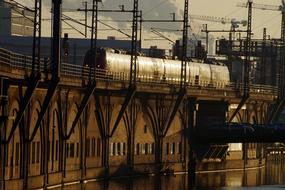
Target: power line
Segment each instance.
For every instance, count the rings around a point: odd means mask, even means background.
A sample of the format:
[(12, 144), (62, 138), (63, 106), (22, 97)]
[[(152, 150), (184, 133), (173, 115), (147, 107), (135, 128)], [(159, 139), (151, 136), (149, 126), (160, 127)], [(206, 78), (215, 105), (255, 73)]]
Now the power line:
[(156, 5), (152, 8), (144, 12), (143, 16), (144, 14), (144, 16), (149, 13), (155, 9), (159, 7), (167, 1), (169, 0), (165, 0), (161, 2)]
[(259, 25), (254, 27), (253, 30), (255, 30), (260, 29), (258, 28), (265, 26), (263, 25), (271, 21), (277, 17), (281, 15), (280, 14), (279, 12), (278, 14), (273, 16), (273, 17), (270, 18), (265, 21), (261, 22), (263, 23)]

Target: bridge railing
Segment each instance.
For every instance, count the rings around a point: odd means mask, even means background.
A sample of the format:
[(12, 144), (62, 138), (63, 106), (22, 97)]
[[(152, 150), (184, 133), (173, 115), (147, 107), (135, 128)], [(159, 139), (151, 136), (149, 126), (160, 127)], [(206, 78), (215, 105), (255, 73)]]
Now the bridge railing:
[[(2, 48), (0, 48), (0, 64), (13, 69), (21, 69), (30, 72), (32, 65), (32, 58), (33, 57), (12, 52)], [(197, 80), (193, 78), (189, 78), (191, 79), (187, 79), (188, 88), (205, 89), (220, 89), (224, 91), (226, 90), (230, 91), (243, 92), (243, 85), (238, 83), (218, 82), (213, 82)], [(178, 86), (180, 83), (180, 78), (177, 78), (177, 76), (168, 76), (146, 75), (138, 74), (137, 79), (138, 83), (161, 85), (165, 85)], [(88, 80), (89, 76), (89, 69), (91, 68), (85, 66), (66, 63), (61, 63), (61, 75), (68, 77), (75, 78), (81, 80)], [(129, 82), (129, 72), (111, 72), (107, 70), (101, 69), (96, 68), (96, 80), (105, 81), (110, 81)], [(266, 94), (270, 93), (277, 94), (278, 88), (274, 86), (266, 85), (250, 84), (250, 92), (255, 93)], [(40, 68), (42, 72), (51, 73), (52, 71), (52, 67), (50, 62), (48, 58), (44, 59), (40, 59)]]
[[(2, 48), (0, 48), (0, 63), (5, 65), (11, 68), (12, 69), (18, 69), (31, 70), (32, 66), (32, 60), (33, 62), (32, 56), (29, 56), (13, 52), (7, 50)], [(43, 71), (47, 70), (47, 67), (50, 67), (48, 61), (48, 59), (41, 58), (40, 61), (40, 67), (41, 71)], [(37, 69), (36, 67), (35, 69)]]

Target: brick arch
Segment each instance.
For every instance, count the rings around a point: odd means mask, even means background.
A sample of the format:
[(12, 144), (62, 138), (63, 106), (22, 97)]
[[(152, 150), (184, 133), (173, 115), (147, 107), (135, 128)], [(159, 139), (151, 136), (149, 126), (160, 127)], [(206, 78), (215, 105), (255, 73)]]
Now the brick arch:
[(183, 124), (181, 116), (181, 113), (177, 112), (177, 113), (170, 125), (169, 129), (166, 134), (166, 137), (174, 134), (179, 133), (183, 130)]
[[(21, 127), (18, 126), (14, 132), (12, 137), (8, 145), (2, 145), (3, 147), (6, 146), (7, 150), (7, 152), (5, 160), (6, 160), (5, 175), (6, 178), (15, 179), (20, 178), (20, 166), (22, 161), (21, 158), (22, 150), (21, 145), (23, 142), (23, 134), (21, 130), (20, 131)], [(9, 112), (9, 118), (7, 122), (5, 127), (2, 129), (6, 128), (6, 139), (10, 135), (13, 124), (19, 109), (19, 102), (18, 100), (14, 100), (11, 105)], [(21, 126), (24, 123), (20, 123)]]
[[(137, 116), (137, 121), (136, 125), (134, 129), (134, 163), (137, 164), (141, 164), (154, 163), (155, 161), (155, 146), (157, 135), (157, 124), (154, 118), (155, 116), (156, 118), (155, 112), (154, 112), (152, 107), (148, 105), (141, 102), (142, 103), (137, 105), (141, 106), (141, 108)], [(147, 170), (147, 166), (145, 169)]]
[(168, 163), (171, 162), (179, 162), (183, 157), (182, 151), (184, 142), (184, 134), (185, 136), (184, 129), (184, 125), (187, 123), (184, 123), (184, 113), (178, 111), (175, 116), (168, 130), (164, 139), (163, 145), (164, 147), (163, 156), (163, 160), (166, 164), (165, 167), (169, 167)]
[(60, 152), (62, 152), (60, 144), (61, 144), (60, 137), (60, 131), (59, 127), (61, 127), (60, 123), (59, 115), (59, 111), (58, 104), (56, 103), (54, 104), (53, 104), (50, 110), (50, 118), (48, 130), (48, 148), (47, 146), (48, 152), (48, 171), (50, 172), (54, 172), (59, 171), (59, 164)]
[(252, 110), (250, 110), (252, 111), (248, 113), (249, 115), (249, 122), (253, 124), (265, 124), (266, 120), (266, 105), (263, 103), (258, 105)]
[(237, 114), (233, 119), (233, 122), (235, 122), (235, 121), (239, 123), (243, 122), (243, 118), (241, 113), (240, 112), (238, 113)]
[[(29, 136), (31, 136), (37, 121), (39, 114), (41, 110), (41, 102), (39, 100), (35, 100), (32, 104), (30, 119), (29, 132)], [(38, 131), (37, 132), (38, 134)]]
[(266, 103), (263, 103), (260, 107), (260, 121), (263, 125), (264, 124), (267, 122), (267, 119), (268, 115), (267, 117), (268, 112), (267, 108), (268, 110), (268, 108)]
[(90, 102), (95, 102), (94, 98), (92, 99), (91, 99), (88, 107), (86, 113), (87, 120), (86, 127), (86, 133), (87, 131), (86, 138), (86, 144), (85, 148), (86, 152), (86, 163), (87, 167), (99, 167), (102, 165), (101, 152), (101, 147), (102, 141), (100, 133), (95, 114), (95, 105)]
[[(110, 138), (107, 146), (109, 146), (108, 149), (109, 150), (108, 157), (109, 166), (118, 166), (122, 167), (126, 165), (127, 163), (128, 146), (127, 148), (128, 140), (128, 133), (126, 123), (126, 116), (129, 115), (129, 111), (131, 104), (130, 102), (130, 104), (123, 115), (111, 138)], [(106, 100), (105, 101), (105, 108), (106, 114), (104, 114), (105, 125), (106, 133), (108, 130), (108, 122), (109, 124), (109, 133), (110, 135), (113, 129), (114, 129), (114, 125), (115, 123), (121, 108), (121, 99), (114, 98), (114, 99)]]
[(254, 124), (258, 124), (259, 122), (259, 118), (257, 113), (256, 110), (252, 110), (249, 114), (249, 123)]
[(97, 122), (96, 116), (95, 113), (95, 109), (96, 109), (94, 104), (90, 102), (95, 102), (94, 97), (92, 100), (91, 98), (89, 105), (86, 110), (87, 123), (86, 122), (87, 131), (91, 131), (93, 132), (95, 131), (100, 136), (99, 128)]
[(166, 97), (157, 97), (156, 101), (148, 101), (144, 99), (141, 100), (141, 103), (144, 121), (150, 126), (155, 142), (155, 162), (159, 163), (164, 162), (168, 163), (170, 161), (175, 161), (180, 159), (180, 155), (177, 152), (182, 143), (182, 134), (181, 134), (183, 127), (179, 114), (175, 116), (173, 121), (166, 134), (165, 135), (166, 127), (164, 123), (168, 114), (169, 108), (170, 110), (171, 103), (164, 98)]
[(242, 112), (238, 112), (234, 118), (233, 117), (232, 122), (240, 123), (243, 122), (243, 115), (242, 117), (243, 112), (241, 113)]
[[(71, 170), (80, 169), (80, 156), (84, 151), (80, 148), (82, 144), (82, 130), (81, 119), (77, 122), (77, 126), (72, 131), (72, 133), (70, 137), (66, 142), (65, 150), (66, 160), (66, 170)], [(67, 134), (70, 133), (72, 125), (78, 111), (78, 105), (74, 102), (73, 102), (68, 110), (67, 114), (67, 124), (66, 128)]]
[[(40, 126), (37, 130), (36, 134), (33, 140), (29, 144), (30, 150), (29, 159), (28, 164), (29, 162), (29, 175), (31, 176), (40, 175), (43, 171), (43, 165), (41, 162), (45, 159), (41, 159), (44, 157), (45, 151), (44, 153), (45, 139), (44, 120), (43, 120)], [(32, 102), (30, 120), (30, 124), (27, 130), (28, 130), (29, 137), (28, 138), (30, 139), (35, 128), (35, 126), (41, 110), (41, 103), (38, 99)]]
[[(78, 105), (75, 103), (73, 103), (68, 110), (67, 115), (68, 113), (67, 118), (67, 125), (66, 127), (67, 131), (67, 135), (70, 131), (72, 126), (72, 124), (75, 118), (78, 111)], [(70, 138), (70, 139), (80, 137), (80, 133), (76, 133), (79, 132), (81, 129), (81, 119), (79, 119), (79, 120), (76, 127), (74, 129)]]

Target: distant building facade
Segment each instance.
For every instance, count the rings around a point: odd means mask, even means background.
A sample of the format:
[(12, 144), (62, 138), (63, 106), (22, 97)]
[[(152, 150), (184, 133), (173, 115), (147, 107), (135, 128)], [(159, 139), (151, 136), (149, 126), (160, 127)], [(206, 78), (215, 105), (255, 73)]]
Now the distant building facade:
[(12, 3), (7, 3), (2, 0), (0, 0), (0, 35), (4, 35), (23, 36), (33, 36), (33, 24), (34, 14), (35, 13), (30, 10), (18, 7), (15, 3), (11, 2)]
[[(90, 39), (76, 38), (71, 38), (67, 39), (62, 37), (62, 44), (61, 42), (62, 47), (61, 52), (62, 56), (62, 60), (69, 63), (80, 65), (83, 63), (84, 57), (86, 53), (90, 48)], [(33, 37), (17, 36), (4, 35), (0, 35), (0, 48), (4, 48), (21, 54), (30, 55), (32, 54), (32, 47)], [(127, 51), (131, 50), (131, 40), (117, 40), (99, 39), (97, 43), (98, 47), (110, 48), (122, 50)], [(48, 37), (41, 37), (41, 57), (47, 57), (45, 58), (51, 57), (51, 45), (52, 39)]]
[(165, 49), (161, 49), (156, 46), (150, 46), (150, 48), (146, 48), (145, 50), (145, 48), (141, 50), (141, 53), (144, 53), (142, 54), (149, 57), (160, 58), (165, 58), (166, 56), (166, 51)]
[[(187, 42), (187, 57), (192, 58), (196, 57), (196, 48), (198, 45), (198, 43), (201, 43), (202, 47), (206, 50), (206, 40), (205, 35), (200, 33), (196, 34), (190, 33), (192, 34), (189, 34)], [(182, 43), (183, 45), (182, 39), (178, 39), (180, 40), (176, 40), (175, 44), (173, 46), (173, 56), (179, 58), (181, 58), (182, 54)], [(211, 55), (215, 54), (214, 49), (215, 51), (215, 39), (210, 36), (209, 35), (208, 44), (208, 50), (207, 54), (210, 55)]]

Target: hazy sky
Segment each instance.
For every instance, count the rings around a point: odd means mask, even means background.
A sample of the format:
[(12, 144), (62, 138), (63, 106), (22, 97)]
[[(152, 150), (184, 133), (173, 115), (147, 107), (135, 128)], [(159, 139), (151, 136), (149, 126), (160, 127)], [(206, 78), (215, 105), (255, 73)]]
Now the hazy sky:
[[(238, 20), (247, 19), (247, 9), (238, 7), (236, 6), (237, 2), (246, 2), (246, 0), (189, 0), (189, 4), (190, 14), (201, 15), (216, 16), (221, 17), (234, 18)], [(176, 13), (176, 19), (182, 19), (184, 0), (139, 0), (139, 9), (143, 11), (143, 19), (170, 19), (170, 13)], [(269, 35), (274, 38), (280, 38), (281, 12), (275, 11), (268, 11), (253, 9), (253, 28), (254, 38), (261, 38), (263, 27), (266, 27)], [(160, 47), (166, 47), (169, 42), (163, 41), (149, 40), (151, 39), (159, 37), (150, 32), (150, 28), (161, 28), (182, 29), (182, 24), (166, 23), (162, 24), (148, 23), (143, 24), (144, 29), (143, 36), (144, 39), (143, 46), (156, 45)], [(119, 22), (111, 22), (108, 20), (118, 20), (131, 19), (132, 14), (104, 14), (100, 13), (99, 19), (112, 26), (120, 29), (127, 33), (131, 34), (130, 27), (131, 23)], [(133, 4), (133, 0), (103, 0), (103, 3), (100, 3), (100, 9), (118, 9), (118, 6), (123, 4), (126, 9), (132, 9)], [(192, 28), (196, 32), (200, 30), (199, 25), (207, 23), (209, 29), (230, 29), (230, 24), (223, 25), (223, 24), (194, 20), (190, 20)], [(99, 37), (104, 38), (110, 35), (115, 36), (120, 39), (125, 39), (125, 36), (115, 31), (105, 30), (107, 27), (100, 24), (99, 27)], [(63, 8), (83, 8), (81, 1), (75, 0), (63, 0)], [(44, 5), (43, 14), (43, 18), (50, 18), (50, 12), (49, 14), (51, 0), (42, 0)], [(66, 24), (63, 24), (63, 33), (69, 33), (69, 37), (84, 37), (75, 31), (70, 29)], [(277, 5), (281, 5), (281, 0), (253, 0), (254, 3)], [(43, 35), (50, 36), (50, 22), (44, 20), (43, 25)], [(182, 35), (180, 32), (164, 32), (161, 30), (165, 36), (169, 37), (174, 40)], [(84, 19), (83, 14), (78, 12), (66, 12), (65, 14), (78, 19)], [(29, 7), (33, 7), (33, 0), (17, 0)], [(78, 25), (71, 23), (73, 25), (83, 32), (84, 32), (84, 28)], [(214, 36), (219, 37), (223, 35), (227, 36), (227, 34), (213, 34)], [(87, 0), (89, 8), (91, 7), (92, 0)]]

